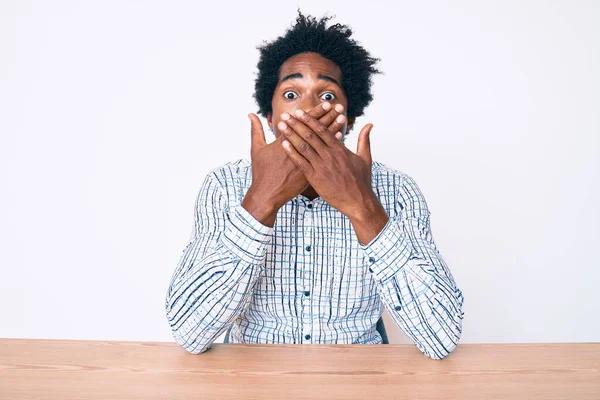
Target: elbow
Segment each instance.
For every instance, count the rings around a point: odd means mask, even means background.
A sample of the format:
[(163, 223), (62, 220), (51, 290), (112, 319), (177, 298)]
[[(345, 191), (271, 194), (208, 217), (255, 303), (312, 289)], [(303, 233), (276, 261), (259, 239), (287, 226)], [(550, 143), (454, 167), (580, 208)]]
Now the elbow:
[(457, 348), (458, 344), (459, 343), (452, 343), (452, 344), (444, 346), (441, 351), (437, 350), (433, 352), (429, 352), (425, 353), (430, 359), (437, 360), (441, 360), (447, 357)]
[[(447, 328), (438, 332), (440, 333), (447, 332), (443, 335), (439, 336), (436, 333), (437, 345), (434, 349), (428, 349), (424, 353), (430, 358), (436, 360), (442, 360), (448, 356), (457, 348), (462, 335), (463, 317), (464, 319), (463, 305), (464, 299), (461, 291), (457, 289), (457, 305), (455, 308), (455, 312), (451, 313), (451, 320), (438, 321), (440, 326), (444, 326)], [(445, 308), (449, 309), (452, 307), (447, 307)]]
[(434, 336), (436, 340), (434, 341), (435, 345), (433, 346), (425, 346), (420, 343), (419, 348), (428, 358), (435, 360), (441, 360), (449, 356), (458, 346), (462, 333), (462, 311), (459, 318), (454, 319), (458, 322), (453, 325), (449, 334), (439, 336), (440, 331)]
[(176, 343), (186, 351), (191, 354), (201, 354), (206, 352), (211, 346), (211, 342), (206, 342), (201, 339), (200, 340), (201, 336), (194, 334), (194, 329), (190, 330), (185, 324), (176, 329), (172, 326), (172, 335)]
[(424, 346), (421, 344), (416, 345), (422, 353), (429, 358), (433, 360), (441, 360), (447, 357), (456, 349), (458, 345), (458, 341), (454, 342), (454, 341), (444, 343), (440, 343), (433, 348)]
[(458, 315), (455, 318), (456, 323), (452, 327), (451, 334), (444, 337), (444, 340), (442, 340), (439, 347), (442, 351), (435, 352), (431, 358), (434, 359), (440, 360), (447, 357), (449, 355), (457, 348), (462, 335), (462, 324), (463, 314), (461, 310), (460, 310)]
[(195, 342), (191, 342), (181, 341), (177, 339), (175, 339), (178, 344), (186, 351), (191, 354), (197, 355), (198, 354), (202, 354), (206, 352), (211, 347), (211, 343), (205, 343), (203, 344)]
[(178, 320), (177, 316), (173, 314), (168, 297), (167, 297), (166, 306), (166, 318), (171, 330), (172, 336), (177, 344), (191, 354), (200, 354), (205, 352), (211, 347), (211, 343), (201, 339), (205, 336), (200, 333), (200, 324), (194, 322), (195, 318), (191, 317), (186, 318), (183, 320)]

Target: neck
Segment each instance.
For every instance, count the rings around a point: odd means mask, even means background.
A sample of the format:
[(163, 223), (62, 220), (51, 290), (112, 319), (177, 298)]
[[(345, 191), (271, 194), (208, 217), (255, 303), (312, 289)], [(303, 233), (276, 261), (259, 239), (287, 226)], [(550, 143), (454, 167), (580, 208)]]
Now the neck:
[(310, 199), (310, 200), (314, 200), (315, 198), (319, 196), (318, 194), (313, 187), (309, 185), (301, 194)]

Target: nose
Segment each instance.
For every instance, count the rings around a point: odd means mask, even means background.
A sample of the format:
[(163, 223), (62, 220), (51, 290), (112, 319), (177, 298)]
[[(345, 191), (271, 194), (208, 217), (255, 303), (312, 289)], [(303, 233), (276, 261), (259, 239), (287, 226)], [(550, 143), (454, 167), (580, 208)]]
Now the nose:
[(313, 109), (320, 103), (319, 99), (316, 99), (312, 96), (306, 96), (303, 100), (298, 106), (298, 108), (308, 113), (309, 111)]

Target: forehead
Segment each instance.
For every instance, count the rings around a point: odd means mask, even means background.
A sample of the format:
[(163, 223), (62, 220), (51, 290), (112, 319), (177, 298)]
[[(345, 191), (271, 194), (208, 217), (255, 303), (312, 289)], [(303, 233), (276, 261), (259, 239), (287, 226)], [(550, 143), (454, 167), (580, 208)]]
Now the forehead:
[(300, 72), (304, 77), (315, 77), (319, 74), (327, 75), (341, 81), (341, 69), (333, 62), (317, 53), (311, 53), (303, 53), (295, 55), (286, 60), (281, 66), (279, 74), (279, 80), (280, 80), (287, 75)]

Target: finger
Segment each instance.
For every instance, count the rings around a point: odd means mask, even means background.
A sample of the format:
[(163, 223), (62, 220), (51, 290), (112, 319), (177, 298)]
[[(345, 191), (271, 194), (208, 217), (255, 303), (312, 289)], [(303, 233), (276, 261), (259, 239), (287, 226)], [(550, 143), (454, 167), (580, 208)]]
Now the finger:
[(342, 132), (347, 120), (346, 116), (343, 114), (339, 114), (335, 119), (329, 126), (329, 128), (328, 128), (330, 132)]
[(333, 105), (329, 102), (326, 101), (316, 106), (312, 109), (306, 112), (310, 113), (309, 114), (315, 118), (319, 119), (327, 115), (333, 109)]
[(373, 124), (367, 124), (360, 130), (357, 146), (357, 155), (362, 159), (370, 166), (372, 162), (372, 158), (370, 144), (370, 133), (373, 127)]
[(307, 178), (315, 171), (312, 165), (303, 155), (298, 152), (290, 142), (286, 138), (282, 143), (284, 150), (288, 156)]
[(266, 145), (266, 141), (263, 128), (262, 123), (256, 114), (250, 113), (248, 117), (251, 123), (251, 155), (258, 149)]
[[(333, 133), (336, 132), (336, 137), (342, 142), (341, 128), (345, 125), (345, 118), (340, 122), (336, 122), (336, 118), (344, 112), (344, 107), (340, 104), (333, 105), (328, 102), (323, 102), (307, 112), (313, 117), (319, 120), (319, 122), (328, 127), (328, 130)], [(341, 136), (338, 138), (338, 131)], [(332, 122), (334, 123), (332, 126)]]
[(299, 153), (310, 162), (316, 162), (320, 156), (312, 146), (304, 140), (302, 135), (295, 131), (301, 123), (301, 122), (297, 120), (287, 113), (283, 113), (281, 118), (283, 120), (278, 123), (278, 127), (283, 136), (282, 141), (287, 139)]
[(331, 127), (330, 125), (335, 121), (338, 116), (344, 112), (344, 107), (340, 104), (336, 104), (328, 113), (319, 119), (322, 124), (329, 127), (330, 132), (334, 133), (339, 130), (340, 126), (335, 126)]
[(302, 123), (294, 124), (293, 127), (297, 132), (296, 125), (303, 132), (300, 132), (311, 146), (320, 154), (324, 151), (328, 151), (325, 146), (331, 147), (338, 144), (339, 140), (335, 140), (335, 132), (330, 132), (327, 127), (314, 118), (309, 114), (297, 109), (295, 112), (295, 117)]
[[(338, 115), (343, 112), (344, 108), (340, 103), (334, 106), (328, 102), (323, 102), (307, 112), (313, 117), (319, 120), (323, 125), (328, 126), (334, 121)], [(332, 128), (334, 129), (330, 129), (330, 132), (336, 132), (336, 127)]]
[[(297, 134), (298, 138), (294, 138), (294, 135), (289, 134), (290, 140), (297, 150), (303, 154), (309, 161), (313, 161), (310, 153), (311, 151), (318, 155), (321, 155), (327, 146), (321, 139), (319, 135), (293, 115), (287, 113), (283, 113), (281, 119)], [(301, 110), (295, 110), (296, 113), (300, 113), (303, 115), (309, 115)], [(299, 139), (302, 139), (311, 149), (307, 148), (304, 144), (301, 143)], [(308, 151), (305, 155), (304, 151)], [(327, 129), (323, 127), (322, 129)]]

